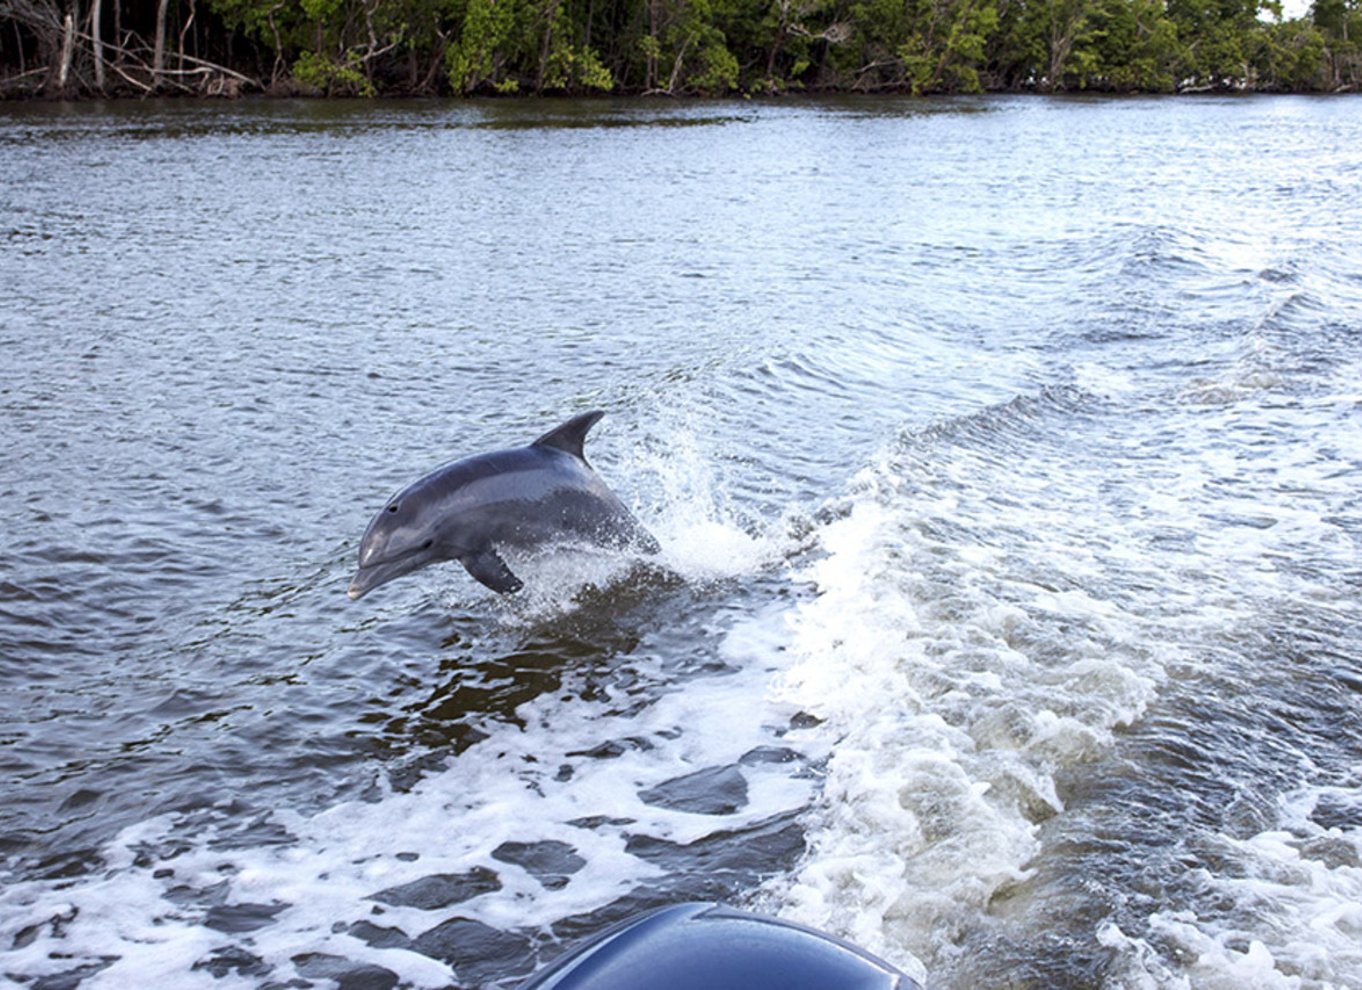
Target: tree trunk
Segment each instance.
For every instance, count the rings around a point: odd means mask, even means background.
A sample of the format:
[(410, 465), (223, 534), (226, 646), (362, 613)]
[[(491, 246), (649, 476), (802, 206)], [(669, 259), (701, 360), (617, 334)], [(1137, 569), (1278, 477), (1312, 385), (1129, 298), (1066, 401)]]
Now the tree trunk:
[(19, 59), (19, 64), (20, 76), (26, 76), (27, 72), (23, 40), (18, 21), (16, 19), (13, 24), (16, 42), (16, 49)]
[(683, 67), (685, 54), (690, 44), (696, 36), (691, 34), (683, 43), (676, 55), (666, 92), (670, 97), (675, 95)]
[(185, 41), (195, 20), (196, 10), (194, 0), (189, 0), (189, 15), (180, 31), (178, 45), (178, 61), (175, 69), (184, 70), (186, 52)]
[(1050, 49), (1049, 68), (1047, 76), (1047, 92), (1054, 93), (1060, 88), (1064, 70), (1072, 44), (1072, 38), (1069, 34), (1062, 37), (1052, 38)]
[(64, 16), (63, 27), (63, 35), (57, 79), (58, 91), (64, 95), (67, 88), (74, 51), (75, 13), (69, 9)]
[(768, 82), (774, 82), (776, 63), (788, 35), (789, 26), (791, 22), (790, 12), (791, 6), (790, 0), (778, 0), (779, 18), (773, 42), (768, 55), (766, 73)]
[(102, 94), (105, 89), (105, 78), (104, 49), (101, 32), (102, 0), (92, 0), (91, 11), (91, 39), (96, 87)]
[(657, 84), (657, 53), (660, 48), (658, 37), (658, 6), (659, 0), (650, 0), (649, 7), (649, 36), (650, 44), (647, 51), (645, 74), (645, 91), (654, 90)]
[(152, 66), (154, 86), (159, 89), (162, 83), (165, 66), (165, 54), (166, 24), (168, 12), (169, 0), (158, 0), (158, 3)]
[(536, 85), (536, 95), (542, 95), (545, 89), (548, 63), (552, 45), (553, 18), (552, 11), (556, 4), (551, 2), (545, 13), (545, 23), (540, 48), (540, 53)]

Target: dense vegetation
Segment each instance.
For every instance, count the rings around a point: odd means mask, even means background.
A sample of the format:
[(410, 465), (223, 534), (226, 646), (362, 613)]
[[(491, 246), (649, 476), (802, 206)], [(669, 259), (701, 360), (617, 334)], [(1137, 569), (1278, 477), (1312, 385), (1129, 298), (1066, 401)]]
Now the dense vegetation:
[(943, 93), (990, 91), (1174, 91), (1236, 89), (1328, 92), (1362, 88), (1362, 0), (1316, 0), (1307, 18), (1283, 20), (1276, 0), (154, 0), (0, 0), (0, 95), (62, 95), (184, 93), (233, 95), (245, 91), (340, 94), (629, 93), (702, 94), (832, 91)]

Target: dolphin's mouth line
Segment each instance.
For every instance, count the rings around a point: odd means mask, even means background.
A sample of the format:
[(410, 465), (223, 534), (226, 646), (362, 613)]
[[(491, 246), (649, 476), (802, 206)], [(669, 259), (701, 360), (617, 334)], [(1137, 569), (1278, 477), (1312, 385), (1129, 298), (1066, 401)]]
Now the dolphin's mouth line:
[(350, 600), (357, 600), (369, 591), (414, 568), (407, 568), (402, 565), (413, 554), (406, 554), (401, 556), (358, 566), (347, 589), (347, 595)]
[(356, 600), (375, 588), (422, 566), (436, 544), (433, 538), (396, 555), (386, 556), (380, 560), (359, 564), (352, 578), (346, 594), (350, 600)]

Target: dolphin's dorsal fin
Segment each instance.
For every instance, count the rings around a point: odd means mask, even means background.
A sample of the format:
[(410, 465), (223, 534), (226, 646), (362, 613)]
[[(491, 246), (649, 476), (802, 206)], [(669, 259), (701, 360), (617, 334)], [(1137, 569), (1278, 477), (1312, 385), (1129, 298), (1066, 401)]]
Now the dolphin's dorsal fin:
[(577, 416), (545, 434), (533, 442), (532, 446), (549, 447), (563, 451), (585, 461), (583, 449), (586, 434), (605, 414), (600, 410), (593, 410)]

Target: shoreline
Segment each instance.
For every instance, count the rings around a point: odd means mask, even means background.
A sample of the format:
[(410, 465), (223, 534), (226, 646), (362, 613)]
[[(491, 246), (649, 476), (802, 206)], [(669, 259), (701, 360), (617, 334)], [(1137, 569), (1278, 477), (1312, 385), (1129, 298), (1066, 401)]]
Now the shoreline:
[(1232, 99), (1270, 96), (1343, 97), (1362, 95), (1362, 88), (1349, 84), (1333, 90), (1197, 86), (1172, 90), (1084, 89), (1045, 91), (1035, 87), (1018, 89), (987, 89), (971, 93), (949, 92), (915, 93), (908, 87), (867, 90), (828, 88), (773, 92), (695, 93), (675, 94), (622, 91), (607, 92), (481, 93), (466, 94), (384, 91), (363, 95), (265, 88), (234, 92), (163, 92), (144, 94), (127, 91), (54, 95), (39, 93), (15, 94), (0, 93), (0, 105), (84, 105), (106, 103), (182, 102), (187, 103), (277, 103), (289, 101), (332, 103), (446, 102), (471, 104), (480, 102), (527, 103), (534, 101), (607, 103), (613, 101), (672, 103), (774, 102), (837, 99), (875, 99), (919, 100), (924, 103), (964, 97), (1018, 97), (1048, 99), (1186, 98), (1199, 96)]

